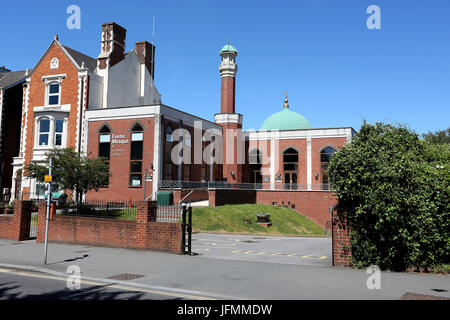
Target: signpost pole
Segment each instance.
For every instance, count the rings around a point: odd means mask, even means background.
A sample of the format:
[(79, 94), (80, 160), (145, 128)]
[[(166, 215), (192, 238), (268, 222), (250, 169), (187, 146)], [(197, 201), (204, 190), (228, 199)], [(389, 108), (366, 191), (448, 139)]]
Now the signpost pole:
[[(44, 260), (44, 264), (47, 264), (48, 241), (48, 235), (50, 211), (51, 197), (52, 186), (52, 182), (48, 181), (48, 193), (46, 211), (46, 219), (45, 240), (45, 249)], [(49, 175), (50, 179), (49, 180), (52, 180), (51, 175), (52, 177), (52, 160), (53, 160), (50, 156), (49, 167)]]

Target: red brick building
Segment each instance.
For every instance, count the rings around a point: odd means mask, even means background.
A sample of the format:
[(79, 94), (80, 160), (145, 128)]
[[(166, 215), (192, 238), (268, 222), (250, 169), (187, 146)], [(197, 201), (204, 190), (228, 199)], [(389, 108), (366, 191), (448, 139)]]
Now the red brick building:
[(328, 220), (328, 207), (336, 202), (329, 191), (329, 183), (326, 171), (330, 157), (352, 138), (354, 131), (351, 127), (327, 128), (312, 128), (308, 120), (290, 108), (286, 94), (284, 106), (279, 111), (267, 118), (258, 131), (242, 131), (244, 116), (235, 111), (235, 98), (237, 67), (237, 50), (228, 43), (220, 52), (221, 98), (220, 113), (215, 114), (212, 122), (163, 104), (154, 83), (155, 73), (155, 46), (145, 41), (137, 42), (133, 50), (125, 52), (126, 29), (114, 23), (104, 23), (101, 30), (101, 53), (95, 59), (61, 44), (57, 36), (36, 65), (26, 77), (23, 104), (20, 153), (14, 160), (13, 185), (27, 198), (41, 196), (44, 188), (37, 182), (25, 177), (20, 179), (25, 163), (43, 161), (45, 152), (53, 148), (71, 147), (91, 157), (103, 157), (108, 161), (111, 175), (109, 185), (96, 192), (88, 192), (85, 199), (130, 200), (154, 199), (159, 190), (170, 190), (176, 193), (178, 201), (187, 194), (186, 190), (201, 191), (198, 196), (191, 195), (189, 199), (206, 199), (211, 196), (223, 202), (227, 196), (205, 192), (221, 189), (246, 189), (257, 190), (253, 201), (260, 203), (275, 203), (288, 205), (322, 223)]

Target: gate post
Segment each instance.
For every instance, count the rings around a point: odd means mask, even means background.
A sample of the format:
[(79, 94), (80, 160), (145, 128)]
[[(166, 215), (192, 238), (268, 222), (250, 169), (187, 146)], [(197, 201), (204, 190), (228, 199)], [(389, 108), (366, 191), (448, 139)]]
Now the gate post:
[(14, 205), (14, 225), (17, 231), (15, 238), (19, 241), (28, 240), (29, 236), (31, 221), (31, 213), (32, 205), (31, 201), (19, 200), (15, 200)]
[(186, 254), (186, 206), (184, 203), (182, 206), (182, 225), (181, 223), (182, 229), (182, 240), (181, 238), (182, 246), (182, 254)]
[(190, 255), (192, 254), (191, 250), (192, 236), (192, 207), (189, 206), (187, 209), (188, 215), (188, 223), (187, 227), (188, 237), (188, 244), (187, 246), (188, 250), (188, 254)]
[(343, 212), (340, 212), (339, 209), (334, 209), (332, 212), (332, 266), (346, 266), (350, 265), (352, 257), (351, 239), (351, 235), (348, 214)]

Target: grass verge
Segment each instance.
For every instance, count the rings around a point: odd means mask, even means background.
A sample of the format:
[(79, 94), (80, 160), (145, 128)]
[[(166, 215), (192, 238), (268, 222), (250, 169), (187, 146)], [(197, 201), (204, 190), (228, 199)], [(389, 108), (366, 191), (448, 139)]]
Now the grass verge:
[[(257, 204), (244, 204), (242, 205), (229, 205), (214, 207), (199, 207), (193, 209), (193, 229), (196, 231), (206, 231), (236, 233), (299, 236), (324, 236), (324, 229), (304, 216), (289, 208), (265, 205)], [(272, 227), (265, 227), (256, 223), (256, 213), (268, 213), (272, 222)]]

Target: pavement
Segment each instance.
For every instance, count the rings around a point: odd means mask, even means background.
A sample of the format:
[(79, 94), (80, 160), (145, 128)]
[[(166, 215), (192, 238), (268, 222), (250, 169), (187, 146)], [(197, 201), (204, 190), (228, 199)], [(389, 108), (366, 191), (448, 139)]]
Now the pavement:
[[(314, 252), (309, 249), (313, 242), (321, 239), (297, 238), (297, 242), (290, 238), (278, 237), (263, 237), (267, 239), (253, 239), (257, 236), (240, 236), (196, 234), (193, 243), (214, 247), (213, 243), (218, 244), (220, 239), (229, 244), (235, 243), (231, 251), (223, 251), (223, 258), (220, 258), (220, 249), (214, 249), (192, 256), (186, 256), (166, 253), (126, 249), (50, 243), (48, 249), (48, 264), (43, 264), (44, 244), (33, 241), (18, 242), (7, 240), (0, 240), (0, 299), (21, 298), (20, 293), (26, 291), (32, 296), (36, 294), (31, 288), (31, 282), (24, 283), (25, 280), (58, 282), (60, 287), (59, 296), (63, 293), (74, 293), (65, 287), (68, 277), (72, 274), (67, 272), (70, 266), (77, 266), (81, 272), (81, 286), (84, 291), (93, 287), (109, 288), (108, 291), (95, 292), (94, 299), (108, 299), (112, 296), (127, 297), (126, 292), (144, 294), (143, 299), (227, 299), (273, 300), (322, 299), (353, 299), (360, 300), (399, 299), (406, 293), (450, 298), (450, 275), (414, 274), (381, 272), (381, 289), (371, 289), (367, 288), (368, 275), (365, 270), (356, 270), (345, 268), (326, 266), (322, 259), (301, 258), (300, 256), (271, 256), (231, 253), (236, 250), (259, 250), (258, 244), (266, 248), (271, 245), (276, 253), (311, 255), (319, 257), (322, 251)], [(42, 282), (38, 287), (45, 291), (46, 287)], [(120, 295), (111, 294), (111, 290), (120, 291)], [(277, 241), (284, 246), (276, 246)], [(289, 263), (290, 259), (299, 261)], [(250, 240), (259, 242), (244, 242)], [(51, 298), (53, 293), (47, 293)]]

